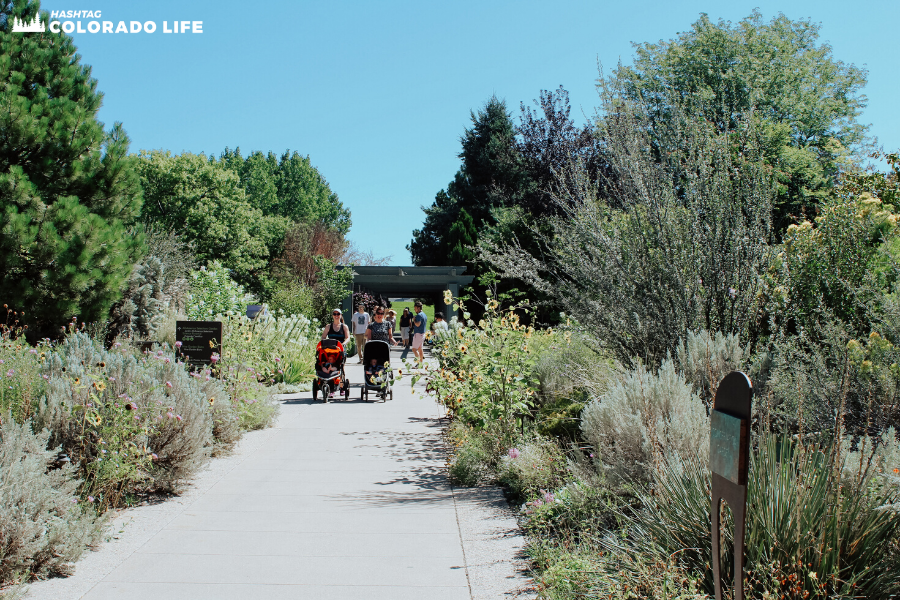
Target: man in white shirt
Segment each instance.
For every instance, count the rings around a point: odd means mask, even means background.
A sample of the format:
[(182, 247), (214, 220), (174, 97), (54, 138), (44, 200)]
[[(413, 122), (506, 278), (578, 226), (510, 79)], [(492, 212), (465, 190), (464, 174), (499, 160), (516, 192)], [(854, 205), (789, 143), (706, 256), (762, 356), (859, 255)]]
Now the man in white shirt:
[(358, 355), (359, 363), (363, 364), (363, 353), (366, 341), (366, 333), (370, 320), (368, 313), (366, 313), (364, 304), (357, 305), (357, 312), (353, 314), (352, 318), (353, 324), (353, 331)]
[(434, 333), (435, 341), (439, 340), (443, 337), (449, 335), (449, 328), (448, 324), (444, 319), (443, 313), (437, 312), (435, 315), (435, 321), (432, 326), (432, 329)]

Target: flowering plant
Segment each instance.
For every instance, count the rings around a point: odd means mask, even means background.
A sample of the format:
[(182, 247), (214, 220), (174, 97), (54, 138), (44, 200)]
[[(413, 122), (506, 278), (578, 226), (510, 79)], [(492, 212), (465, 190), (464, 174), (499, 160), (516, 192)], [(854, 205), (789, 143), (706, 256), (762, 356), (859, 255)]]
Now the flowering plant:
[(522, 419), (531, 411), (537, 383), (532, 374), (535, 350), (555, 338), (552, 330), (538, 331), (522, 322), (531, 316), (532, 312), (527, 302), (514, 306), (502, 307), (489, 290), (483, 319), (476, 325), (466, 310), (464, 299), (454, 298), (449, 291), (445, 292), (445, 303), (452, 306), (454, 311), (463, 310), (464, 323), (454, 319), (451, 323), (450, 334), (436, 338), (432, 354), (439, 359), (439, 368), (430, 372), (421, 369), (414, 371), (413, 382), (423, 377), (428, 378), (427, 390), (435, 393), (451, 414), (479, 428), (499, 426), (503, 437), (511, 439), (515, 426), (522, 426)]

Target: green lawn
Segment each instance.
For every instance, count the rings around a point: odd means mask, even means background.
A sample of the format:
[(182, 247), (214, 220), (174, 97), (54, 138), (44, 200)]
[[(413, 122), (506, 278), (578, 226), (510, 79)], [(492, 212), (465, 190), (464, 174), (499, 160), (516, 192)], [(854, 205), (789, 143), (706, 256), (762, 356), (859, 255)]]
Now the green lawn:
[[(402, 302), (396, 301), (392, 303), (391, 309), (397, 312), (397, 326), (399, 332), (399, 320), (402, 315), (404, 308), (409, 308), (410, 312), (414, 315), (413, 302)], [(426, 315), (428, 319), (428, 325), (429, 329), (434, 320), (434, 315), (435, 309), (433, 305), (423, 305), (423, 311)], [(446, 314), (446, 310), (442, 311)]]

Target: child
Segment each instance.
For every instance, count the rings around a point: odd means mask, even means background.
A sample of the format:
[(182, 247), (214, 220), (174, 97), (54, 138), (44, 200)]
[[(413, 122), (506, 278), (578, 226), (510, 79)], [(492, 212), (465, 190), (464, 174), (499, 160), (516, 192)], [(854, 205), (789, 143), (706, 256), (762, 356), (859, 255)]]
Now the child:
[(382, 383), (382, 375), (384, 371), (384, 367), (378, 364), (377, 359), (372, 359), (369, 365), (366, 366), (365, 373), (366, 381), (371, 384)]

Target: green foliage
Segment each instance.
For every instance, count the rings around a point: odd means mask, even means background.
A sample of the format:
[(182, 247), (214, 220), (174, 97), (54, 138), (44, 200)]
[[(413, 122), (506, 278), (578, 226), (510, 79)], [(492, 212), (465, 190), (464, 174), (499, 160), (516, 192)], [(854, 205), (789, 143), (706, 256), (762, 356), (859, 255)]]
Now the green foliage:
[(474, 253), (471, 248), (475, 246), (477, 239), (477, 232), (472, 218), (463, 207), (460, 211), (457, 221), (451, 226), (447, 236), (446, 244), (449, 249), (449, 254), (448, 259), (450, 264), (455, 265), (471, 265), (474, 260)]
[[(413, 239), (408, 247), (415, 265), (434, 265), (457, 264), (448, 262), (451, 253), (462, 236), (477, 235), (484, 226), (493, 223), (492, 209), (516, 203), (517, 197), (510, 197), (522, 187), (524, 173), (515, 141), (515, 130), (504, 101), (493, 96), (477, 113), (471, 112), (472, 127), (464, 131), (460, 156), (462, 164), (454, 179), (445, 190), (439, 191), (432, 206), (424, 209), (426, 216), (422, 229), (413, 230)], [(457, 226), (457, 231), (451, 241), (450, 232), (456, 223), (466, 217), (461, 217), (461, 210), (466, 211), (472, 222), (465, 221)]]
[(793, 218), (811, 213), (833, 185), (838, 163), (845, 148), (858, 148), (865, 140), (866, 127), (856, 121), (867, 101), (861, 90), (866, 82), (867, 71), (832, 58), (830, 44), (819, 42), (819, 25), (807, 20), (792, 21), (782, 14), (765, 23), (760, 12), (756, 11), (736, 24), (720, 20), (714, 23), (705, 15), (675, 39), (638, 45), (633, 66), (620, 66), (613, 75), (625, 83), (626, 97), (646, 103), (654, 127), (673, 118), (672, 89), (691, 114), (714, 125), (721, 133), (733, 129), (738, 122), (750, 119), (759, 123), (764, 141), (762, 155), (778, 177), (775, 223), (777, 231), (783, 231)]
[[(251, 320), (242, 314), (222, 316), (224, 332), (221, 353), (221, 364), (226, 371), (233, 368), (240, 373), (252, 373), (254, 378), (264, 382), (275, 383), (285, 382), (294, 384), (311, 381), (314, 375), (315, 348), (320, 336), (319, 324), (301, 315), (273, 315), (269, 313)], [(286, 368), (289, 372), (290, 382), (285, 377)], [(228, 379), (235, 379), (230, 374)]]
[(242, 314), (246, 311), (247, 306), (254, 303), (255, 299), (252, 295), (245, 293), (243, 286), (237, 283), (231, 278), (229, 270), (217, 261), (213, 261), (209, 265), (191, 273), (191, 292), (187, 297), (186, 313), (190, 320), (212, 320), (219, 315)]
[[(460, 419), (479, 428), (496, 427), (503, 432), (504, 439), (509, 441), (517, 421), (521, 421), (530, 410), (534, 393), (531, 370), (534, 361), (531, 346), (540, 346), (543, 341), (537, 338), (552, 336), (552, 330), (538, 335), (534, 329), (521, 323), (520, 315), (527, 315), (529, 311), (525, 306), (501, 311), (499, 302), (492, 299), (487, 304), (485, 317), (477, 326), (470, 320), (468, 326), (456, 325), (454, 334), (434, 341), (433, 353), (439, 357), (441, 368), (437, 373), (429, 375), (427, 389), (436, 393), (439, 399)], [(444, 302), (465, 312), (465, 307), (447, 291)], [(414, 374), (413, 384), (423, 375)]]
[[(345, 235), (351, 226), (350, 212), (344, 207), (321, 174), (311, 163), (309, 156), (303, 157), (299, 153), (286, 151), (278, 159), (272, 151), (265, 155), (258, 151), (252, 153), (244, 160), (238, 147), (233, 151), (226, 149), (218, 160), (229, 169), (238, 174), (248, 200), (252, 206), (258, 209), (266, 216), (284, 217), (295, 223), (320, 223)], [(273, 252), (277, 252), (278, 248), (272, 247)]]
[(70, 574), (73, 562), (79, 558), (89, 545), (96, 543), (101, 534), (103, 521), (84, 503), (78, 501), (76, 471), (71, 465), (50, 471), (47, 466), (56, 460), (56, 450), (48, 448), (49, 431), (33, 434), (29, 422), (20, 424), (3, 412), (0, 424), (0, 511), (0, 587), (33, 579)]
[(897, 267), (890, 261), (883, 260), (882, 248), (886, 242), (897, 238), (896, 216), (892, 205), (885, 205), (878, 199), (865, 194), (847, 199), (831, 198), (821, 203), (819, 215), (814, 222), (807, 221), (789, 226), (784, 236), (783, 252), (775, 266), (778, 271), (772, 283), (772, 296), (775, 305), (770, 312), (783, 314), (794, 320), (793, 327), (812, 328), (823, 310), (844, 322), (855, 335), (865, 335), (873, 328), (871, 306), (885, 290), (886, 284), (897, 280)]
[(468, 487), (473, 487), (491, 478), (489, 465), (496, 461), (485, 441), (485, 436), (478, 431), (456, 420), (451, 424), (448, 436), (453, 447), (449, 467), (449, 478), (452, 484)]
[[(738, 334), (752, 342), (756, 337), (762, 273), (769, 268), (772, 252), (769, 243), (772, 188), (770, 177), (758, 162), (757, 134), (748, 123), (724, 133), (684, 112), (674, 112), (664, 132), (654, 125), (642, 106), (621, 99), (621, 92), (609, 87), (603, 99), (605, 112), (612, 117), (604, 122), (603, 135), (612, 174), (600, 182), (591, 181), (583, 165), (570, 165), (567, 178), (573, 185), (561, 187), (554, 196), (559, 215), (545, 220), (550, 231), (534, 227), (531, 240), (504, 245), (482, 239), (480, 256), (504, 274), (532, 285), (570, 313), (614, 358), (629, 367), (639, 358), (657, 367), (687, 330), (702, 329)], [(742, 145), (742, 155), (732, 152), (735, 143)], [(667, 158), (661, 164), (658, 152)]]
[(89, 320), (102, 319), (119, 294), (142, 250), (142, 237), (130, 230), (143, 205), (134, 159), (128, 155), (128, 138), (120, 123), (105, 131), (96, 117), (102, 98), (88, 66), (82, 64), (71, 37), (65, 34), (22, 35), (10, 32), (13, 17), (29, 20), (38, 13), (39, 4), (30, 2), (4, 3), (0, 12), (0, 103), (4, 107), (0, 114), (0, 242), (0, 295), (28, 307), (33, 323), (43, 334), (58, 335), (59, 327), (75, 313)]
[(315, 263), (317, 270), (317, 275), (315, 299), (313, 316), (324, 321), (334, 308), (341, 305), (351, 286), (352, 276), (352, 268), (339, 268), (333, 260), (320, 256), (315, 256)]
[[(896, 501), (899, 488), (883, 485), (869, 477), (857, 485), (831, 475), (840, 472), (845, 458), (839, 453), (823, 453), (814, 448), (799, 447), (785, 439), (770, 437), (761, 440), (759, 454), (754, 454), (749, 478), (746, 549), (749, 597), (780, 596), (814, 598), (853, 597), (888, 597), (898, 589), (896, 569), (899, 520), (894, 512), (882, 507)], [(612, 578), (633, 580), (642, 563), (678, 556), (677, 561), (687, 572), (702, 576), (704, 592), (712, 593), (709, 537), (710, 513), (708, 472), (695, 461), (666, 463), (655, 478), (655, 494), (643, 498), (644, 509), (636, 514), (625, 538), (617, 532), (604, 538), (601, 544), (607, 552), (604, 568)], [(725, 526), (723, 555), (730, 556), (733, 542), (726, 537), (733, 528)], [(730, 570), (731, 561), (722, 562)]]
[(557, 445), (551, 440), (537, 436), (520, 439), (501, 460), (497, 468), (498, 481), (505, 486), (513, 501), (521, 502), (529, 498), (537, 497), (540, 503), (551, 503), (555, 501), (552, 491), (560, 487), (563, 483), (567, 474), (565, 458)]
[(176, 231), (193, 244), (197, 259), (202, 264), (219, 259), (230, 270), (238, 281), (256, 291), (264, 289), (269, 262), (273, 257), (269, 249), (278, 246), (291, 223), (285, 218), (265, 215), (248, 201), (239, 176), (220, 162), (201, 154), (183, 153), (174, 157), (169, 151), (141, 152), (138, 163), (145, 200), (143, 219), (148, 223)]
[(314, 290), (300, 281), (283, 280), (278, 282), (268, 304), (270, 310), (280, 314), (295, 315), (311, 315), (316, 314), (315, 306), (316, 302)]

